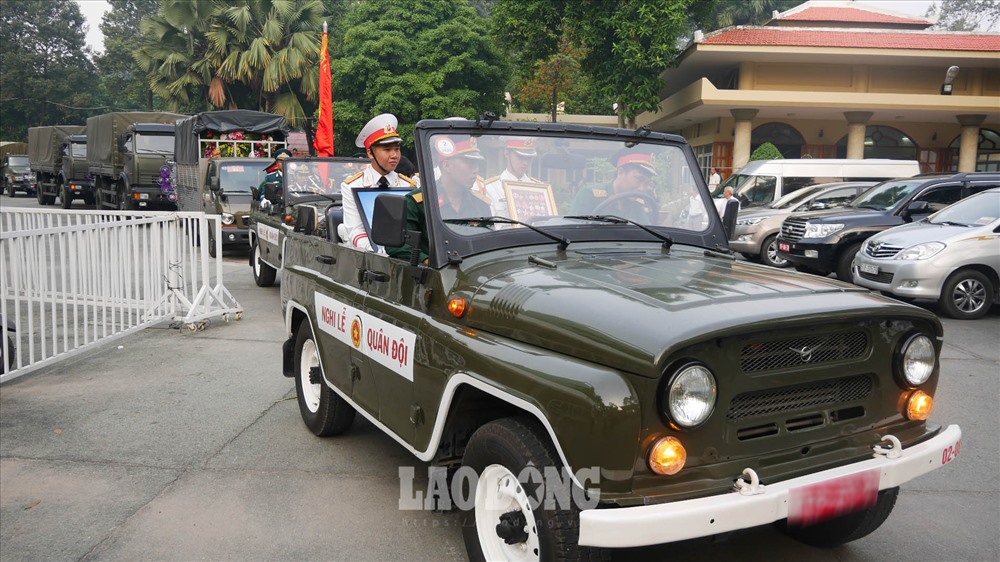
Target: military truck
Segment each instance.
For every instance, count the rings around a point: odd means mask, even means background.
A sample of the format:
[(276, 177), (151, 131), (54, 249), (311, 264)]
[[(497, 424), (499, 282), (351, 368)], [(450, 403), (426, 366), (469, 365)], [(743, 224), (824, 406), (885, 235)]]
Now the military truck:
[[(347, 178), (361, 170), (369, 162), (365, 159), (351, 158), (305, 158), (294, 157), (280, 160), (284, 172), (279, 181), (265, 184), (262, 192), (254, 189), (249, 226), (250, 250), (248, 257), (255, 283), (261, 287), (273, 286), (278, 271), (282, 269), (284, 241), (286, 234), (296, 228), (297, 215), (300, 208), (309, 209), (315, 228), (338, 241), (336, 226), (342, 222), (340, 185)], [(311, 187), (302, 190), (293, 185), (294, 173), (305, 169)]]
[[(310, 210), (302, 206), (285, 238), (281, 288), (286, 338), (281, 350), (284, 375), (294, 379), (301, 419), (316, 436), (343, 434), (359, 414), (423, 462), (432, 463), (426, 475), (400, 466), (401, 510), (457, 509), (471, 560), (594, 560), (606, 557), (606, 549), (675, 542), (773, 523), (789, 535), (812, 545), (830, 547), (864, 537), (878, 528), (893, 509), (902, 484), (953, 461), (961, 450), (961, 429), (929, 421), (941, 375), (942, 326), (932, 313), (846, 283), (734, 260), (723, 224), (735, 218), (735, 203), (718, 217), (691, 147), (679, 136), (651, 131), (483, 120), (475, 121), (420, 121), (414, 129), (417, 163), (425, 173), (419, 194), (375, 193), (368, 237), (389, 254), (362, 252), (314, 228)], [(531, 167), (521, 180), (499, 178), (501, 190), (471, 192), (468, 175), (497, 176), (505, 169), (509, 142), (528, 149)], [(587, 159), (583, 186), (550, 163), (570, 158)], [(494, 196), (505, 198), (506, 215), (490, 216)], [(373, 190), (357, 190), (354, 198), (371, 197)]]
[(88, 118), (86, 127), (88, 172), (94, 177), (95, 205), (96, 209), (111, 208), (123, 210), (149, 209), (176, 210), (176, 195), (168, 182), (164, 186), (163, 168), (167, 161), (173, 159), (175, 122), (186, 115), (163, 112), (119, 112), (104, 114)]
[[(285, 147), (289, 125), (284, 117), (268, 113), (248, 110), (225, 110), (201, 113), (179, 121), (176, 126), (174, 160), (170, 167), (172, 185), (177, 194), (179, 210), (201, 212), (221, 216), (223, 248), (247, 248), (249, 240), (247, 222), (251, 206), (252, 190), (261, 184), (265, 175), (264, 169), (271, 163), (273, 154), (279, 149)], [(209, 232), (209, 252), (214, 258), (216, 250), (214, 234)]]
[(93, 206), (94, 202), (92, 181), (89, 176), (86, 154), (85, 126), (69, 125), (29, 127), (29, 158), (31, 170), (37, 175), (36, 186), (39, 205), (53, 205), (58, 196), (64, 209), (70, 208), (74, 199), (82, 198), (87, 206)]
[(11, 197), (15, 197), (17, 191), (22, 191), (30, 195), (35, 195), (35, 176), (30, 170), (28, 155), (28, 144), (21, 142), (6, 142), (0, 142), (0, 171), (2, 175), (0, 179), (0, 193), (5, 193)]

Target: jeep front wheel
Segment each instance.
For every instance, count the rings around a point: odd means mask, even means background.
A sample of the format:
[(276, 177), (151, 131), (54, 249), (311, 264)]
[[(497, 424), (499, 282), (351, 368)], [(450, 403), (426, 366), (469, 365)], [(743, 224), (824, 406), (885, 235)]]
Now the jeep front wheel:
[[(506, 418), (483, 425), (472, 435), (464, 453), (463, 466), (472, 468), (478, 476), (469, 495), (474, 501), (472, 508), (462, 514), (463, 537), (471, 561), (522, 560), (606, 560), (608, 553), (604, 550), (578, 546), (580, 508), (574, 498), (568, 501), (569, 505), (557, 505), (560, 494), (544, 493), (545, 485), (574, 485), (566, 478), (559, 478), (560, 482), (548, 482), (543, 476), (553, 468), (561, 470), (562, 466), (547, 437), (530, 419)], [(580, 489), (570, 496), (580, 497)]]
[(272, 267), (261, 260), (261, 254), (259, 245), (257, 239), (254, 237), (250, 252), (251, 265), (255, 282), (258, 287), (269, 287), (273, 285), (276, 277), (276, 270)]
[(320, 367), (318, 351), (309, 320), (304, 318), (297, 333), (294, 358), (297, 399), (301, 415), (305, 424), (315, 435), (323, 437), (345, 433), (350, 428), (355, 416), (354, 408), (340, 397), (326, 384)]
[(811, 546), (823, 548), (832, 548), (862, 538), (875, 531), (888, 517), (893, 509), (899, 492), (899, 487), (879, 491), (875, 506), (809, 526), (799, 527), (788, 525), (787, 519), (778, 523), (778, 528), (793, 538)]

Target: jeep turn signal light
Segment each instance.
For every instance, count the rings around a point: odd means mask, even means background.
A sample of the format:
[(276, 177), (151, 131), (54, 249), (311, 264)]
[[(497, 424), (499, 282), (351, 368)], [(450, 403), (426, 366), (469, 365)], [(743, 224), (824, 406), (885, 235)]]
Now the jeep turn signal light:
[(928, 394), (922, 391), (918, 390), (911, 394), (906, 403), (906, 418), (910, 420), (925, 420), (929, 418), (933, 408), (933, 398)]
[(679, 472), (684, 466), (686, 462), (686, 450), (678, 439), (672, 436), (669, 436), (658, 439), (651, 449), (649, 455), (649, 463), (651, 470), (659, 474), (666, 475), (673, 475)]
[(468, 303), (466, 299), (460, 297), (449, 300), (448, 304), (448, 308), (452, 315), (457, 318), (463, 317), (466, 313), (468, 309)]

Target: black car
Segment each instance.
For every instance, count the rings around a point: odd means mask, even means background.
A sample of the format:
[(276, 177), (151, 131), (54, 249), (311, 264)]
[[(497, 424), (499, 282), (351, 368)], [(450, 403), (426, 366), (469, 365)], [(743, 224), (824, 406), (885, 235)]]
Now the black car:
[(928, 174), (883, 182), (863, 193), (847, 207), (834, 210), (824, 210), (796, 214), (785, 220), (777, 239), (779, 257), (789, 261), (799, 271), (821, 275), (835, 272), (840, 280), (852, 282), (851, 265), (863, 242), (872, 235), (892, 227), (920, 220), (937, 211), (968, 196), (1000, 185), (1000, 173), (971, 172), (952, 174)]

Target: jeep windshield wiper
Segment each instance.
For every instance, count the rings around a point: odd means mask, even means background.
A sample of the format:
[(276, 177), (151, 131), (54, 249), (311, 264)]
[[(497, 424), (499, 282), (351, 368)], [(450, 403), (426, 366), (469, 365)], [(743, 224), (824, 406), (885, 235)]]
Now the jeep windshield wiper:
[(663, 242), (664, 249), (668, 249), (672, 246), (673, 242), (672, 238), (656, 231), (640, 223), (621, 217), (613, 215), (571, 215), (562, 217), (567, 219), (584, 220), (617, 224), (630, 224), (636, 226), (655, 237)]
[(523, 226), (544, 236), (559, 243), (558, 249), (565, 250), (571, 241), (562, 236), (555, 234), (546, 231), (526, 223), (505, 217), (493, 216), (489, 217), (479, 217), (448, 219), (444, 219), (443, 222), (451, 224), (460, 224), (472, 226), (486, 226), (499, 223), (502, 224), (514, 224)]

